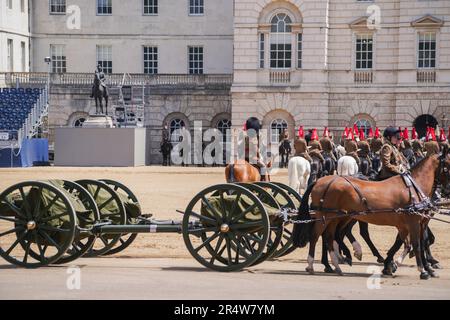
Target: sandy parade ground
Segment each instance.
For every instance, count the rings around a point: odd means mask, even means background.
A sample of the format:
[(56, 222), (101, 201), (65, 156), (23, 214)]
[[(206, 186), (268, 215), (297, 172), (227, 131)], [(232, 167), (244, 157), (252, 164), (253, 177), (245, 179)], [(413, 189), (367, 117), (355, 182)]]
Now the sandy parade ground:
[[(316, 275), (312, 276), (305, 273), (307, 249), (299, 249), (283, 258), (267, 262), (238, 273), (221, 273), (208, 270), (196, 262), (186, 249), (181, 234), (149, 234), (139, 235), (136, 241), (125, 251), (111, 257), (78, 259), (70, 267), (81, 267), (82, 283), (80, 290), (67, 289), (68, 266), (53, 266), (35, 270), (28, 270), (15, 267), (0, 258), (0, 299), (164, 299), (344, 299), (348, 298), (367, 299), (450, 299), (450, 226), (433, 220), (430, 225), (437, 238), (431, 250), (444, 269), (439, 271), (440, 278), (421, 282), (415, 266), (415, 260), (407, 258), (396, 274), (396, 278), (370, 278), (372, 273), (380, 271), (382, 267), (371, 254), (369, 249), (358, 234), (358, 226), (353, 231), (362, 244), (364, 254), (362, 262), (356, 261), (352, 267), (347, 265), (341, 266), (346, 276), (324, 274), (320, 262), (316, 262)], [(145, 213), (153, 213), (157, 219), (181, 219), (181, 215), (176, 210), (183, 210), (194, 195), (205, 187), (224, 182), (224, 168), (176, 167), (106, 168), (75, 168), (44, 167), (24, 169), (0, 169), (0, 192), (15, 183), (30, 180), (61, 179), (71, 180), (108, 178), (122, 182), (136, 194)], [(384, 256), (397, 235), (395, 228), (370, 225), (369, 229), (373, 241)], [(287, 170), (281, 170), (272, 180), (287, 183)], [(320, 258), (320, 245), (315, 255)], [(450, 220), (447, 216), (439, 216), (443, 219)]]

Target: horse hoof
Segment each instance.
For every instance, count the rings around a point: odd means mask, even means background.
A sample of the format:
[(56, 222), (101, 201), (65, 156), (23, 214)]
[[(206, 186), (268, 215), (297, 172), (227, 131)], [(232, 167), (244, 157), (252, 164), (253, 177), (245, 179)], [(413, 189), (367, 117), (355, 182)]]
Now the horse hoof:
[(310, 275), (314, 275), (314, 269), (309, 267), (307, 267), (305, 268), (306, 272), (308, 272)]
[(391, 270), (387, 268), (385, 268), (382, 270), (382, 274), (388, 276), (393, 276), (393, 274)]
[(437, 274), (436, 272), (432, 270), (428, 270), (428, 272), (432, 278), (439, 278), (438, 272)]
[(341, 269), (340, 268), (336, 268), (335, 271), (336, 274), (340, 276), (344, 276), (344, 275)]
[(378, 257), (377, 260), (378, 263), (384, 263), (385, 261), (383, 257)]
[(394, 273), (398, 270), (398, 266), (397, 263), (393, 262), (391, 264), (392, 272)]
[(432, 268), (435, 269), (442, 269), (442, 268), (439, 263), (436, 263), (432, 265)]
[(350, 266), (352, 266), (352, 259), (350, 258), (345, 258), (344, 261), (346, 263)]
[(334, 270), (330, 267), (325, 267), (324, 272), (327, 273), (334, 273)]
[(362, 261), (362, 253), (356, 252), (354, 252), (354, 256), (360, 261)]
[(421, 272), (420, 277), (421, 280), (427, 280), (431, 278), (431, 277), (429, 273), (425, 271), (426, 272)]

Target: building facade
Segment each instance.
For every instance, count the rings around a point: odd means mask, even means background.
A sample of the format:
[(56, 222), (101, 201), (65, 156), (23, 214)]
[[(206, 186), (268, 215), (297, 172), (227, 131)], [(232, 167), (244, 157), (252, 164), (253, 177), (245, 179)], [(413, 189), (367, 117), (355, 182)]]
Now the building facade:
[[(95, 107), (89, 97), (92, 74), (97, 64), (101, 64), (109, 76), (112, 93), (112, 104), (117, 103), (118, 96), (116, 88), (123, 73), (130, 73), (136, 88), (145, 87), (145, 123), (152, 136), (150, 163), (159, 162), (158, 147), (163, 124), (168, 123), (173, 130), (183, 124), (192, 129), (194, 121), (202, 121), (204, 128), (215, 127), (223, 130), (232, 125), (239, 129), (249, 116), (257, 116), (266, 128), (272, 129), (271, 140), (276, 143), (280, 129), (288, 128), (292, 138), (299, 126), (321, 129), (327, 125), (335, 137), (340, 137), (343, 128), (357, 123), (359, 127), (416, 126), (422, 135), (427, 125), (449, 126), (450, 116), (450, 4), (447, 0), (218, 0), (50, 0), (33, 2), (30, 8), (31, 46), (31, 70), (39, 76), (52, 72), (51, 105), (49, 118), (50, 136), (52, 126), (79, 125)], [(10, 13), (2, 0), (1, 13)], [(43, 59), (48, 56), (53, 60), (49, 66)], [(5, 0), (11, 2), (20, 7), (20, 0)], [(2, 42), (2, 52), (6, 52), (6, 43)], [(10, 71), (4, 65), (0, 71)]]
[(2, 0), (0, 7), (0, 46), (1, 50), (0, 55), (0, 72), (29, 72), (30, 56), (30, 49), (29, 10), (28, 1), (24, 0)]
[(343, 127), (352, 125), (385, 127), (391, 125), (406, 127), (417, 125), (422, 134), (426, 125), (441, 121), (442, 117), (450, 114), (450, 3), (446, 1), (390, 0), (363, 1), (349, 0), (301, 0), (281, 1), (259, 0), (235, 0), (234, 39), (234, 81), (232, 89), (232, 122), (238, 124), (251, 114), (259, 117), (268, 128), (288, 127), (293, 135), (298, 126), (322, 128), (328, 126), (335, 136), (340, 136)]

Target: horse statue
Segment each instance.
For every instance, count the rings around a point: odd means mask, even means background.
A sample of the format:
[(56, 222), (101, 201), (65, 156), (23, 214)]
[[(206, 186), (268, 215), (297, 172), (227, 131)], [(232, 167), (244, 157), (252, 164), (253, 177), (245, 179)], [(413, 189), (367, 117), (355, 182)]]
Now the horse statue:
[[(435, 272), (425, 260), (423, 247), (425, 230), (431, 217), (433, 207), (430, 199), (437, 185), (448, 186), (450, 182), (450, 159), (447, 146), (440, 154), (435, 154), (427, 157), (413, 168), (410, 173), (394, 176), (386, 180), (374, 182), (350, 177), (329, 176), (321, 178), (314, 184), (310, 185), (304, 195), (299, 209), (298, 220), (302, 221), (311, 219), (310, 209), (314, 210), (314, 222), (306, 224), (299, 223), (295, 224), (293, 234), (294, 244), (300, 247), (305, 247), (309, 242), (308, 266), (305, 270), (313, 275), (314, 271), (313, 267), (316, 242), (320, 236), (325, 236), (328, 242), (327, 247), (337, 274), (343, 274), (333, 247), (334, 236), (338, 225), (348, 223), (354, 219), (373, 224), (397, 227), (398, 233), (397, 240), (389, 251), (384, 263), (383, 275), (393, 275), (393, 257), (404, 242), (409, 240), (412, 245), (421, 279), (428, 279), (432, 276), (436, 276)], [(419, 211), (425, 215), (408, 214), (410, 208)]]
[[(109, 96), (108, 89), (105, 82), (106, 80), (105, 75), (102, 69), (101, 65), (98, 65), (95, 75), (91, 97), (95, 98), (96, 110), (96, 114), (103, 114), (108, 115), (108, 102)], [(105, 113), (103, 113), (103, 102), (102, 104), (103, 98), (105, 101)]]

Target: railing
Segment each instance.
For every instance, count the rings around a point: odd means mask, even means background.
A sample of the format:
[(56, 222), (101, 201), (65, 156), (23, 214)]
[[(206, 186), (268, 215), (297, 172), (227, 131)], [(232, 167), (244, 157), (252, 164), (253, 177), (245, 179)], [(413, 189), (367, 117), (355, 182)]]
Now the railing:
[(273, 84), (289, 84), (291, 81), (291, 72), (288, 70), (284, 71), (286, 70), (280, 71), (282, 70), (271, 70), (270, 73), (270, 83)]
[(370, 70), (366, 71), (355, 71), (354, 74), (354, 83), (361, 84), (368, 84), (373, 83), (373, 72)]
[(22, 126), (18, 131), (18, 138), (19, 148), (21, 145), (23, 140), (32, 137), (38, 133), (38, 129), (42, 124), (43, 117), (48, 113), (48, 100), (49, 98), (48, 93), (48, 89), (49, 88), (45, 87), (27, 117), (24, 124)]
[(417, 70), (417, 82), (420, 83), (435, 83), (436, 81), (436, 71), (434, 70)]
[[(232, 74), (204, 74), (200, 75), (178, 74), (158, 74), (154, 75), (146, 74), (130, 74), (130, 78), (127, 78), (124, 85), (149, 85), (160, 86), (173, 85), (196, 86), (212, 86), (216, 85), (225, 86), (231, 86), (233, 78)], [(48, 80), (48, 73), (1, 73), (0, 78), (4, 80), (7, 86), (14, 86), (19, 84), (46, 85)], [(57, 85), (91, 85), (94, 79), (94, 75), (90, 73), (66, 73), (58, 74), (52, 73), (50, 76), (50, 84)], [(118, 86), (122, 84), (123, 74), (108, 74), (106, 77), (106, 83), (111, 86)]]

